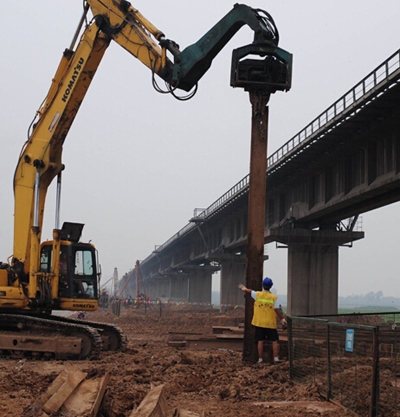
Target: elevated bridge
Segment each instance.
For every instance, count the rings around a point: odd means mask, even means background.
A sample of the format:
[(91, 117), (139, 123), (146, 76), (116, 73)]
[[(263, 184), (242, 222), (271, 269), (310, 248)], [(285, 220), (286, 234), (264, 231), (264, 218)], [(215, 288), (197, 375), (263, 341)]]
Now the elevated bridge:
[[(374, 70), (268, 158), (266, 196), (265, 243), (278, 242), (288, 247), (288, 312), (293, 315), (316, 314), (332, 314), (337, 312), (338, 284), (338, 247), (363, 238), (365, 234), (355, 228), (358, 215), (400, 200), (400, 49)], [(164, 297), (195, 302), (211, 302), (211, 274), (217, 270), (221, 270), (221, 304), (244, 304), (243, 297), (235, 284), (245, 281), (249, 176), (246, 176), (206, 209), (197, 209), (189, 223), (141, 262), (140, 266), (148, 294), (154, 297)]]

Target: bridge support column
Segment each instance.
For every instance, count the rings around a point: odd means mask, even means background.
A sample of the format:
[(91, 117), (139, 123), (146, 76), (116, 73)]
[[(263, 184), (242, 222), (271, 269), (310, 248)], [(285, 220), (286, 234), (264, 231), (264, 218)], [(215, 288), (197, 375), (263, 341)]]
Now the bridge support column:
[(161, 298), (170, 298), (171, 294), (171, 279), (160, 275), (158, 278), (154, 278), (146, 282), (146, 295), (151, 297), (152, 299)]
[(194, 303), (202, 303), (211, 304), (212, 280), (212, 275), (213, 271), (207, 270), (203, 270), (205, 269), (199, 266), (198, 270), (192, 272), (189, 276), (189, 286), (188, 301)]
[(221, 262), (220, 287), (220, 305), (238, 305), (245, 306), (245, 299), (242, 291), (238, 290), (238, 286), (240, 283), (244, 284), (246, 279), (246, 261), (226, 262)]
[(145, 285), (145, 290), (146, 296), (148, 296), (152, 298), (155, 298), (156, 290), (155, 292), (156, 284), (156, 280), (154, 278), (146, 280)]
[(171, 294), (171, 279), (169, 278), (161, 277), (155, 282), (157, 283), (156, 290), (156, 294), (157, 294), (156, 298), (170, 298)]
[(338, 314), (338, 245), (314, 245), (300, 244), (298, 245), (289, 245), (288, 260), (288, 315), (294, 315)]
[(364, 232), (321, 230), (292, 229), (286, 230), (271, 231), (268, 240), (273, 237), (277, 241), (288, 245), (288, 304), (287, 309), (289, 315), (297, 316), (301, 315), (338, 314), (338, 278), (339, 246), (364, 238)]
[(176, 301), (188, 301), (189, 287), (189, 278), (186, 274), (185, 276), (172, 276), (170, 279), (171, 292), (170, 296), (171, 300)]

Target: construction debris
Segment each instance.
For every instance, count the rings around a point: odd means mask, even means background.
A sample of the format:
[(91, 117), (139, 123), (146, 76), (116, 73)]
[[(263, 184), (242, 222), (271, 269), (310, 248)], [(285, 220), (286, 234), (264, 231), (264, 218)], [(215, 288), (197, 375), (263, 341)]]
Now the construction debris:
[[(86, 379), (87, 374), (71, 367), (62, 371), (43, 394), (20, 416), (23, 417), (48, 417), (52, 416), (97, 417), (110, 378), (109, 372), (103, 378)], [(130, 417), (200, 417), (200, 415), (187, 410), (173, 409), (167, 403), (164, 392), (165, 383), (156, 387), (152, 386), (150, 390), (137, 408), (132, 411)]]
[(108, 373), (101, 378), (85, 380), (87, 374), (71, 367), (63, 370), (44, 393), (25, 411), (21, 417), (44, 417), (53, 416), (60, 412), (77, 417), (96, 417), (98, 412), (108, 383), (110, 378)]

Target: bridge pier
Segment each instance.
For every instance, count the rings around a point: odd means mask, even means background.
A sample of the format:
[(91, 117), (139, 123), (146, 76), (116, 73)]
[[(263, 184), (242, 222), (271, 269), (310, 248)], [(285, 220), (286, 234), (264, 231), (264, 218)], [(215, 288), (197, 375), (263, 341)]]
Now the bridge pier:
[(189, 277), (188, 296), (188, 301), (191, 303), (202, 303), (211, 304), (212, 280), (212, 275), (214, 271), (212, 271), (199, 267), (198, 269), (190, 273)]
[(289, 315), (297, 316), (302, 315), (326, 315), (338, 313), (338, 282), (339, 246), (364, 238), (364, 232), (320, 230), (294, 229), (272, 231), (269, 237), (288, 246), (288, 303), (287, 310)]
[(221, 267), (220, 280), (220, 305), (245, 305), (245, 299), (242, 292), (238, 290), (238, 286), (240, 283), (244, 284), (246, 279), (246, 260), (244, 259), (227, 262), (229, 261), (224, 261), (220, 263)]
[(146, 295), (153, 299), (160, 298), (171, 298), (171, 279), (167, 277), (160, 275), (159, 277), (153, 278), (150, 280), (146, 281)]
[(305, 244), (289, 245), (288, 250), (288, 304), (287, 309), (289, 315), (338, 314), (338, 245), (324, 244), (326, 245), (314, 244)]
[(188, 301), (189, 287), (189, 278), (187, 275), (181, 276), (173, 275), (175, 276), (170, 277), (170, 282), (171, 290), (170, 299), (173, 301)]

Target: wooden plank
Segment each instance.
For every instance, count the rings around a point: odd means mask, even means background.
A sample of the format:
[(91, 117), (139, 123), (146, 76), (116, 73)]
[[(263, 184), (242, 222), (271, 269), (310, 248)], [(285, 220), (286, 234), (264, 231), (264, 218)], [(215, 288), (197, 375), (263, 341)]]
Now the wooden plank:
[(99, 389), (99, 384), (100, 378), (94, 379), (86, 379), (79, 384), (67, 399), (62, 406), (59, 413), (62, 415), (78, 417), (88, 417), (93, 409), (93, 405), (98, 395)]
[(215, 339), (213, 340), (209, 339), (207, 340), (193, 340), (187, 341), (187, 345), (189, 349), (194, 350), (217, 349), (240, 351), (244, 350), (243, 349), (243, 340), (234, 339), (234, 340)]
[(176, 417), (201, 417), (201, 415), (197, 413), (186, 410), (178, 409), (177, 412)]
[(244, 335), (232, 334), (217, 334), (217, 339), (235, 340), (243, 340)]
[(51, 396), (55, 394), (66, 381), (68, 376), (68, 374), (67, 370), (63, 369), (62, 371), (53, 382), (45, 393), (40, 396), (40, 400), (41, 398), (43, 400), (43, 404), (47, 402), (50, 398)]
[(263, 402), (256, 402), (252, 404), (260, 407), (271, 408), (288, 408), (292, 410), (299, 408), (300, 409), (304, 409), (321, 413), (324, 413), (330, 411), (336, 411), (339, 416), (341, 409), (336, 405), (331, 402), (323, 401), (267, 401)]
[(165, 384), (152, 388), (142, 401), (138, 408), (134, 409), (130, 415), (130, 417), (170, 417), (172, 414), (169, 409), (164, 394), (164, 390)]
[(187, 335), (200, 335), (203, 333), (197, 332), (175, 332), (171, 331), (167, 334), (171, 337), (176, 337), (174, 336), (181, 337), (185, 337)]
[(57, 391), (51, 397), (48, 401), (44, 404), (43, 409), (47, 414), (55, 413), (59, 410), (66, 400), (71, 394), (74, 390), (87, 375), (88, 374), (77, 370), (72, 371), (74, 372), (68, 371), (67, 379)]
[(212, 326), (212, 328), (213, 334), (230, 333), (243, 333), (244, 331), (244, 329), (239, 327), (233, 326)]
[(35, 401), (31, 405), (24, 413), (21, 417), (34, 417), (38, 416), (40, 412), (43, 412), (43, 406), (49, 399), (53, 395), (57, 392), (60, 387), (64, 384), (67, 378), (68, 372), (64, 369), (51, 384), (47, 391), (40, 395), (40, 397)]
[(82, 381), (88, 375), (72, 368), (70, 369), (64, 369), (57, 377), (49, 387), (25, 412), (21, 417), (47, 417), (60, 410), (64, 413), (78, 417), (96, 417), (97, 415), (108, 384), (110, 380), (110, 374), (106, 373), (104, 377), (100, 378)]
[(110, 380), (110, 374), (107, 372), (100, 382), (99, 387), (99, 389), (97, 397), (93, 405), (90, 415), (90, 417), (96, 417), (100, 407), (103, 398), (108, 384)]
[(97, 416), (107, 385), (110, 379), (109, 373), (106, 373), (104, 377), (91, 379), (86, 379), (77, 386), (63, 404), (60, 410), (60, 414), (77, 417), (93, 417)]

